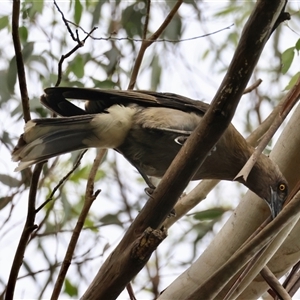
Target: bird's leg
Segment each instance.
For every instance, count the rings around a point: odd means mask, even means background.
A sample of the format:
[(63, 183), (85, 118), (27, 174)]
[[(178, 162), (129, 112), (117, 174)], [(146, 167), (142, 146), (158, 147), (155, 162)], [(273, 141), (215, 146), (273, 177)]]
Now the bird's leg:
[(136, 166), (136, 168), (142, 177), (145, 181), (148, 186), (148, 187), (145, 188), (145, 191), (148, 196), (151, 196), (153, 193), (156, 187), (154, 185), (151, 181), (149, 177), (142, 171), (138, 168)]
[[(152, 195), (156, 187), (154, 185), (151, 181), (149, 177), (142, 171), (137, 167), (135, 166), (138, 171), (142, 177), (145, 181), (148, 186), (148, 187), (145, 188), (145, 193), (150, 197), (152, 197)], [(175, 217), (176, 215), (175, 209), (173, 208), (168, 215), (167, 218)]]
[(144, 180), (145, 182), (148, 186), (149, 187), (145, 188), (145, 191), (148, 196), (152, 196), (151, 195), (155, 189), (156, 188), (152, 182), (151, 181), (147, 174), (143, 171), (137, 166), (132, 162), (131, 163), (137, 170), (140, 174)]

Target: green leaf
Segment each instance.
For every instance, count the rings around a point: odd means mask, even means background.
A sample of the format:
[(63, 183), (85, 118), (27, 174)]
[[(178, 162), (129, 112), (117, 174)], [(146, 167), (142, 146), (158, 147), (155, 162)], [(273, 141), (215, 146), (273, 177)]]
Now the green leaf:
[(93, 82), (95, 88), (107, 89), (111, 89), (115, 88), (116, 83), (109, 79), (107, 79), (103, 81), (98, 80), (94, 78), (90, 78)]
[(213, 16), (217, 17), (229, 15), (233, 15), (233, 14), (238, 8), (236, 6), (232, 5), (233, 6), (229, 6), (228, 8), (221, 10), (214, 14), (216, 15)]
[(40, 1), (35, 1), (31, 2), (33, 3), (33, 9), (37, 12), (41, 14), (43, 10), (44, 5), (44, 1), (42, 0), (38, 0)]
[(4, 28), (8, 27), (9, 23), (9, 19), (8, 16), (4, 16), (0, 18), (0, 30), (4, 29)]
[(16, 60), (15, 55), (10, 61), (7, 73), (6, 79), (8, 91), (12, 94), (14, 93), (14, 87), (16, 83), (17, 73), (16, 64)]
[(11, 94), (8, 87), (8, 79), (7, 81), (8, 71), (6, 70), (0, 70), (0, 79), (1, 77), (0, 84), (0, 103), (4, 103), (9, 100), (11, 100)]
[(83, 59), (81, 55), (77, 55), (69, 65), (70, 72), (71, 70), (78, 79), (82, 78), (84, 75), (84, 63)]
[[(14, 88), (16, 83), (17, 75), (16, 60), (15, 55), (11, 60), (9, 64), (8, 70), (6, 78), (7, 86), (8, 90), (12, 95), (14, 92)], [(33, 52), (34, 47), (34, 43), (32, 42), (30, 42), (25, 44), (23, 49), (22, 51), (23, 59), (24, 63), (30, 58)]]
[(80, 0), (75, 0), (75, 6), (74, 15), (74, 19), (76, 24), (79, 24), (81, 19), (83, 8), (81, 3)]
[(99, 221), (105, 225), (109, 225), (113, 224), (122, 226), (122, 222), (119, 219), (117, 215), (113, 214), (108, 214), (106, 215), (99, 220)]
[(108, 58), (109, 62), (107, 66), (106, 67), (106, 71), (109, 76), (113, 74), (115, 70), (120, 58), (120, 54), (119, 50), (115, 47), (112, 48), (104, 53), (102, 54), (104, 55)]
[(163, 33), (163, 37), (168, 39), (171, 40), (179, 40), (181, 36), (182, 32), (181, 33), (182, 27), (182, 23), (180, 15), (177, 13), (173, 18), (170, 23), (167, 27)]
[(21, 184), (21, 182), (17, 179), (8, 175), (4, 174), (0, 174), (0, 181), (1, 183), (10, 187), (19, 187)]
[(299, 38), (295, 45), (295, 47), (299, 52), (300, 48), (300, 40)]
[(25, 26), (21, 26), (19, 29), (19, 33), (21, 41), (23, 44), (27, 42), (28, 36), (28, 31), (26, 27)]
[(64, 284), (64, 293), (65, 293), (70, 296), (73, 297), (78, 296), (78, 291), (77, 286), (72, 284), (69, 280), (70, 279), (66, 278)]
[(3, 130), (1, 138), (1, 142), (5, 145), (6, 145), (7, 148), (13, 147), (14, 145), (12, 141), (12, 139), (8, 131), (4, 130)]
[(1, 197), (0, 200), (0, 210), (4, 208), (7, 204), (11, 202), (13, 198), (13, 196), (8, 196), (6, 197)]
[(99, 169), (96, 174), (95, 178), (95, 182), (106, 177), (106, 174), (103, 170)]
[(160, 64), (159, 59), (157, 55), (155, 55), (152, 60), (151, 65), (152, 69), (151, 76), (151, 89), (153, 90), (157, 90), (157, 88), (160, 82), (161, 75), (162, 69)]
[(206, 49), (202, 55), (202, 59), (205, 60), (210, 52), (210, 49)]
[(282, 73), (285, 74), (289, 69), (292, 63), (295, 53), (294, 51), (295, 47), (293, 47), (286, 49), (282, 54), (282, 58), (281, 56), (282, 62)]
[(221, 217), (227, 210), (221, 207), (217, 207), (215, 208), (214, 208), (203, 211), (198, 212), (194, 214), (194, 218), (197, 220), (203, 221), (208, 220), (212, 220)]
[(97, 1), (97, 3), (92, 13), (92, 22), (91, 27), (95, 27), (94, 26), (99, 24), (99, 22), (101, 14), (101, 10), (102, 6), (106, 1), (102, 1), (104, 0), (100, 1)]
[(70, 176), (69, 180), (75, 183), (79, 183), (81, 180), (86, 179), (87, 179), (89, 172), (90, 168), (87, 166), (84, 167), (79, 169), (78, 169)]
[(194, 229), (196, 234), (197, 234), (196, 238), (194, 242), (200, 241), (206, 234), (212, 231), (213, 227), (216, 222), (217, 221), (210, 221), (206, 222), (200, 222), (197, 224), (193, 226), (193, 230)]
[(122, 26), (126, 31), (126, 32), (129, 37), (133, 37), (137, 34), (140, 38), (142, 35), (142, 27), (143, 29), (142, 23), (142, 19), (145, 15), (145, 8), (141, 8), (135, 3), (131, 5), (126, 7), (122, 12), (122, 18), (121, 20)]
[(300, 72), (299, 72), (295, 74), (291, 79), (289, 83), (285, 88), (284, 90), (289, 90), (295, 85), (298, 80), (300, 76)]
[(89, 229), (93, 232), (97, 232), (99, 231), (97, 227), (95, 227), (95, 223), (90, 219), (87, 218), (86, 220), (85, 218), (84, 227)]

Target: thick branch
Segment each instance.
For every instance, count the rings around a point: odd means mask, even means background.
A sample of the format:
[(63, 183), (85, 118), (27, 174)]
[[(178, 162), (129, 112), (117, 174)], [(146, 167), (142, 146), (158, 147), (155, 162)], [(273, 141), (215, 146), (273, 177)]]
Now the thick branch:
[(187, 299), (213, 299), (219, 292), (223, 286), (224, 282), (228, 282), (252, 257), (256, 253), (264, 247), (285, 227), (292, 222), (299, 218), (300, 200), (300, 193), (298, 193), (286, 207), (285, 207), (280, 215), (270, 223), (248, 243), (238, 251), (204, 283), (190, 295)]

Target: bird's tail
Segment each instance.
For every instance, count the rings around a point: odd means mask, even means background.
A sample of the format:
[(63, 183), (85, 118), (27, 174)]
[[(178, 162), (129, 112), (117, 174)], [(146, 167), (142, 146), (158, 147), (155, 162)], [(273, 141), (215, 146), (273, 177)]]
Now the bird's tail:
[(50, 118), (31, 120), (25, 126), (24, 132), (20, 137), (17, 145), (12, 152), (12, 157), (13, 161), (21, 161), (15, 171), (19, 171), (28, 167), (36, 163), (44, 161), (55, 156), (76, 150), (84, 149), (93, 146), (89, 141), (96, 137), (93, 134), (93, 126), (91, 122), (95, 115), (84, 115), (65, 118)]

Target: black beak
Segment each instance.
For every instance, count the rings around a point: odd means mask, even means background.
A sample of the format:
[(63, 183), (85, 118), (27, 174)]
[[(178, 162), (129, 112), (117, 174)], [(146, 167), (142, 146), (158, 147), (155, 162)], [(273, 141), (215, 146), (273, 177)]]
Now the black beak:
[(271, 198), (269, 204), (268, 202), (271, 212), (272, 218), (274, 219), (279, 213), (282, 209), (285, 199), (282, 194), (279, 194), (270, 187), (271, 193)]

